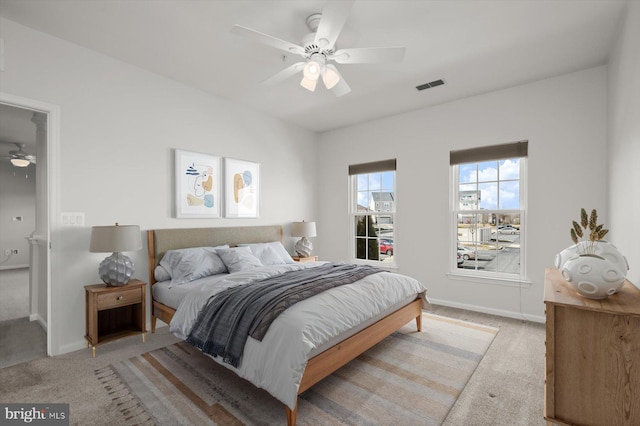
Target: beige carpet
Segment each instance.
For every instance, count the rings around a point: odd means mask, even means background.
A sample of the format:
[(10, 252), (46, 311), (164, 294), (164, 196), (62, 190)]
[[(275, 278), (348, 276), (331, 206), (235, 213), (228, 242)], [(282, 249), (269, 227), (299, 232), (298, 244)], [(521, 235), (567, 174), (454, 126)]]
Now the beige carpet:
[[(300, 396), (298, 412), (298, 425), (378, 425), (403, 424), (441, 425), (498, 332), (495, 328), (424, 313), (423, 332), (416, 332), (415, 323), (410, 323)], [(149, 423), (162, 424), (283, 424), (285, 420), (284, 406), (265, 392), (242, 380), (187, 343), (179, 343), (131, 358), (95, 372), (118, 404), (125, 419), (133, 424)]]
[[(543, 324), (434, 305), (433, 312), (440, 315), (497, 327), (500, 331), (443, 423), (444, 426), (544, 426), (543, 410), (544, 356), (545, 328)], [(72, 425), (112, 425), (126, 424), (117, 404), (95, 375), (95, 371), (117, 362), (178, 342), (176, 338), (170, 335), (167, 327), (162, 327), (154, 334), (148, 334), (147, 342), (143, 344), (137, 335), (99, 346), (97, 359), (91, 358), (91, 350), (84, 349), (59, 356), (32, 361), (0, 369), (0, 402), (70, 403)]]

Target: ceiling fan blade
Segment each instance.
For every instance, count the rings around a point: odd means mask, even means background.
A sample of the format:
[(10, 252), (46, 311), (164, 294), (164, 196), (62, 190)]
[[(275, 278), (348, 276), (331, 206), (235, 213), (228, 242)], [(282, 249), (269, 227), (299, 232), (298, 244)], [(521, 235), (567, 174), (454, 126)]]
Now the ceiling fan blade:
[(253, 40), (279, 49), (289, 53), (293, 53), (301, 55), (304, 55), (304, 48), (289, 42), (277, 38), (236, 24), (232, 27), (231, 32), (233, 33)]
[(288, 67), (269, 78), (260, 83), (263, 85), (275, 85), (300, 72), (304, 69), (305, 62), (298, 62)]
[(331, 64), (328, 64), (327, 67), (332, 69), (339, 77), (339, 81), (331, 90), (337, 97), (345, 95), (352, 91), (351, 89), (335, 66)]
[(341, 49), (337, 51), (326, 59), (342, 64), (369, 63), (401, 62), (405, 55), (406, 48), (402, 47), (374, 47), (370, 48), (363, 48)]
[(355, 0), (345, 0), (335, 1), (327, 0), (322, 11), (322, 16), (316, 34), (315, 43), (325, 49), (333, 47), (347, 19), (353, 4)]

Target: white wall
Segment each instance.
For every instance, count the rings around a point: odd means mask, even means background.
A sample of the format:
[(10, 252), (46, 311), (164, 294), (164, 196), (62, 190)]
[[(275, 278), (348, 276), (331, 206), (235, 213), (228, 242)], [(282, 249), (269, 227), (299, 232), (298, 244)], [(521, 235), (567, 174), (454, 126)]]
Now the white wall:
[[(7, 159), (3, 159), (0, 163), (0, 269), (24, 268), (29, 266), (29, 244), (26, 239), (35, 229), (35, 166), (31, 164), (24, 168), (13, 167)], [(18, 255), (5, 256), (5, 249), (19, 249)], [(14, 221), (13, 217), (22, 217), (22, 221)]]
[[(58, 202), (60, 212), (85, 212), (85, 227), (62, 227), (56, 214), (52, 219), (53, 246), (51, 327), (53, 354), (84, 347), (84, 285), (99, 282), (97, 267), (104, 255), (88, 253), (91, 225), (140, 224), (141, 229), (183, 227), (282, 224), (288, 236), (290, 221), (313, 217), (314, 208), (313, 195), (315, 168), (315, 134), (227, 101), (3, 19), (0, 23), (0, 35), (5, 41), (5, 71), (0, 74), (0, 87), (3, 92), (60, 106), (60, 164), (50, 166), (57, 170), (59, 181)], [(173, 152), (175, 148), (261, 162), (262, 201), (260, 219), (173, 219)], [(147, 280), (146, 250), (130, 254), (136, 264), (135, 277)]]
[[(597, 208), (602, 219), (606, 221), (606, 67), (599, 67), (391, 117), (322, 134), (318, 149), (318, 206), (332, 206), (319, 212), (315, 252), (324, 259), (347, 260), (348, 230), (347, 204), (348, 200), (347, 169), (349, 164), (393, 158), (397, 158), (397, 185), (398, 209), (395, 239), (397, 246), (396, 258), (401, 273), (416, 277), (428, 286), (428, 296), (444, 303), (514, 316), (524, 315), (540, 320), (543, 316), (543, 280), (545, 267), (552, 266), (555, 254), (572, 244), (569, 235), (571, 221), (579, 215), (580, 207)], [(449, 173), (449, 150), (518, 141), (529, 140), (528, 183), (528, 226), (526, 237), (528, 278), (533, 284), (524, 288), (457, 280), (447, 276), (450, 252)]]
[(640, 2), (630, 1), (625, 16), (625, 21), (611, 59), (609, 70), (609, 116), (608, 123), (609, 127), (608, 164), (610, 226), (611, 234), (609, 238), (627, 258), (630, 268), (627, 278), (640, 288), (640, 224), (638, 219), (640, 208)]

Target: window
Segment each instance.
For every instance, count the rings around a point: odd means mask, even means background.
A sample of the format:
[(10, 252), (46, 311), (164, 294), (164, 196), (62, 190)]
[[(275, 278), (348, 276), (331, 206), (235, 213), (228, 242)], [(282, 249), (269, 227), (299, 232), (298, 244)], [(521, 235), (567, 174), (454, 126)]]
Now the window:
[(395, 246), (394, 239), (395, 214), (396, 208), (395, 181), (396, 159), (377, 162), (353, 165), (349, 166), (350, 188), (351, 257), (355, 261), (376, 263), (384, 261), (384, 265), (389, 266), (394, 263)]
[(511, 144), (499, 145), (460, 151), (450, 152), (452, 179), (452, 269), (466, 273), (490, 277), (512, 279), (520, 279), (525, 276), (524, 254), (525, 212), (525, 177), (528, 143), (524, 141)]

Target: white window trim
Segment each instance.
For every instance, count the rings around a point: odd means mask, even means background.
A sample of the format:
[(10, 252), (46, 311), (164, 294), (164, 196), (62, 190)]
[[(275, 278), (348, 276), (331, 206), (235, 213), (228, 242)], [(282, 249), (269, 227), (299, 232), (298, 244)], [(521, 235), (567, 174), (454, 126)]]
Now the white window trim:
[[(465, 280), (471, 280), (484, 284), (495, 284), (519, 287), (528, 287), (531, 283), (527, 277), (527, 247), (526, 243), (528, 206), (527, 201), (527, 187), (528, 183), (527, 166), (527, 157), (520, 157), (520, 176), (519, 180), (520, 200), (520, 210), (510, 210), (520, 212), (520, 219), (521, 223), (520, 234), (520, 274), (513, 274), (479, 270), (466, 269), (457, 267), (457, 258), (458, 236), (457, 217), (459, 205), (459, 199), (454, 195), (459, 195), (459, 164), (450, 166), (450, 222), (451, 229), (450, 238), (450, 266), (449, 271), (446, 275), (452, 278), (459, 278)], [(455, 194), (451, 189), (455, 188)], [(500, 209), (492, 209), (493, 210), (500, 211)], [(501, 211), (508, 211), (506, 208)]]
[(525, 279), (517, 279), (512, 277), (484, 276), (480, 276), (476, 271), (470, 270), (471, 273), (459, 272), (451, 272), (446, 274), (448, 278), (463, 281), (468, 281), (476, 283), (514, 287), (528, 288), (532, 285), (532, 281)]
[(392, 213), (394, 224), (394, 242), (393, 261), (378, 261), (356, 258), (356, 253), (354, 241), (356, 232), (355, 225), (355, 219), (357, 212), (353, 210), (357, 207), (357, 201), (354, 206), (354, 199), (357, 200), (357, 175), (348, 175), (349, 183), (348, 199), (349, 211), (349, 232), (348, 237), (349, 257), (351, 263), (375, 266), (383, 269), (387, 269), (393, 271), (397, 271), (398, 267), (396, 259), (397, 254), (395, 245), (396, 241), (396, 236), (397, 226), (396, 222), (397, 208), (397, 193), (396, 189), (397, 183), (397, 171), (393, 169), (394, 175), (393, 189), (394, 197), (394, 209)]

